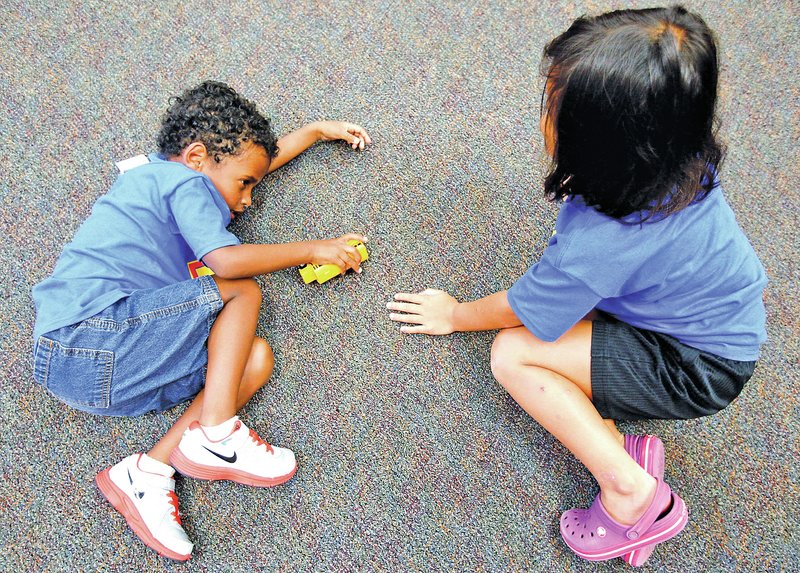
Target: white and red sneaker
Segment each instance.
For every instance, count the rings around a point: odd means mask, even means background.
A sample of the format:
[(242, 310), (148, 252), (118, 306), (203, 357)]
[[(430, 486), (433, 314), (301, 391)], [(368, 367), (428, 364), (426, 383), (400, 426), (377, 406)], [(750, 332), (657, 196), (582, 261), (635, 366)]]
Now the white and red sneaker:
[(248, 485), (260, 487), (266, 487), (278, 485), (287, 481), (295, 474), (297, 466), (294, 454), (291, 450), (272, 446), (261, 439), (256, 432), (247, 428), (238, 418), (234, 417), (233, 429), (229, 435), (218, 441), (214, 441), (208, 438), (199, 422), (194, 421), (184, 433), (179, 445), (174, 449), (170, 457), (170, 464), (183, 474), (195, 478), (210, 480), (229, 480)]
[(139, 460), (143, 454), (135, 454), (127, 457), (117, 464), (100, 472), (96, 478), (96, 482), (104, 497), (122, 514), (133, 531), (146, 545), (165, 557), (184, 562), (190, 558), (193, 547), (181, 525), (178, 509), (178, 501), (174, 491), (174, 480), (168, 477), (139, 469)]

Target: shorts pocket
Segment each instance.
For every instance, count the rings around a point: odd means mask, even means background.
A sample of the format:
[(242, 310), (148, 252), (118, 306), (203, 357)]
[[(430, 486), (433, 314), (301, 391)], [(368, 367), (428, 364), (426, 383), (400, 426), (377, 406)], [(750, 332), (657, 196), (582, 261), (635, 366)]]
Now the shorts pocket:
[(110, 403), (110, 391), (114, 365), (114, 355), (112, 351), (86, 348), (68, 347), (43, 336), (38, 339), (34, 361), (34, 378), (57, 397), (69, 405), (79, 409), (92, 408), (108, 408)]

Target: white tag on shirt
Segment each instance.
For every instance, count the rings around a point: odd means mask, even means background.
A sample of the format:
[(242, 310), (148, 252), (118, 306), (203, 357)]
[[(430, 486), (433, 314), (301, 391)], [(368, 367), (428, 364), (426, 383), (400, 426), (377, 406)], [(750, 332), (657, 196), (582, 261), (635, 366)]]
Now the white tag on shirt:
[(140, 154), (125, 160), (119, 161), (115, 163), (121, 174), (125, 172), (150, 162), (149, 158), (146, 155)]

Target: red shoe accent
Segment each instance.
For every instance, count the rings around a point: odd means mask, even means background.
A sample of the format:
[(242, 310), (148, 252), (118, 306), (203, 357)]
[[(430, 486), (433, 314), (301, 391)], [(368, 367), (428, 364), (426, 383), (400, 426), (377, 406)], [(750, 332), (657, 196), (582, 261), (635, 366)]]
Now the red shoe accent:
[[(156, 551), (159, 555), (178, 561), (188, 561), (192, 554), (180, 554), (171, 550), (159, 542), (149, 531), (135, 506), (128, 499), (124, 492), (118, 488), (110, 478), (109, 473), (110, 467), (97, 475), (96, 482), (102, 494), (125, 519), (131, 529), (147, 546)], [(175, 503), (177, 514), (177, 497)]]
[(263, 440), (253, 429), (249, 429), (249, 434), (251, 438), (258, 445), (262, 445), (266, 446), (268, 452), (273, 453), (274, 451), (271, 445)]
[(247, 485), (258, 487), (270, 487), (279, 485), (286, 482), (294, 476), (297, 470), (297, 465), (287, 474), (271, 478), (267, 478), (230, 468), (213, 467), (195, 463), (190, 460), (176, 447), (170, 456), (170, 464), (178, 470), (181, 474), (199, 479), (212, 480), (228, 480)]

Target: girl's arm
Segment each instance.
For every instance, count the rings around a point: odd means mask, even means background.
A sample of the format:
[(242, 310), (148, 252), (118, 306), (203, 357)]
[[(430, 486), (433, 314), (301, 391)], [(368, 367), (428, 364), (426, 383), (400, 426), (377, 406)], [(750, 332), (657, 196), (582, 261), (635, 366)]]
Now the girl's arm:
[(364, 149), (365, 144), (371, 144), (372, 140), (365, 130), (360, 126), (352, 123), (333, 121), (321, 121), (307, 124), (299, 129), (281, 137), (278, 141), (279, 153), (270, 163), (268, 174), (289, 162), (318, 141), (325, 141), (344, 140), (354, 149)]
[(517, 326), (522, 324), (510, 307), (505, 290), (471, 302), (461, 303), (444, 291), (432, 289), (427, 289), (418, 293), (397, 293), (393, 302), (387, 303), (387, 308), (398, 312), (390, 312), (390, 319), (413, 326), (401, 326), (400, 332), (436, 335), (443, 335), (458, 331), (492, 330)]
[(336, 264), (343, 272), (350, 268), (359, 273), (361, 257), (356, 248), (348, 244), (347, 240), (356, 240), (366, 242), (366, 237), (358, 234), (347, 234), (335, 239), (278, 244), (246, 244), (223, 247), (212, 251), (203, 257), (203, 261), (218, 277), (228, 279), (252, 277), (304, 264)]

